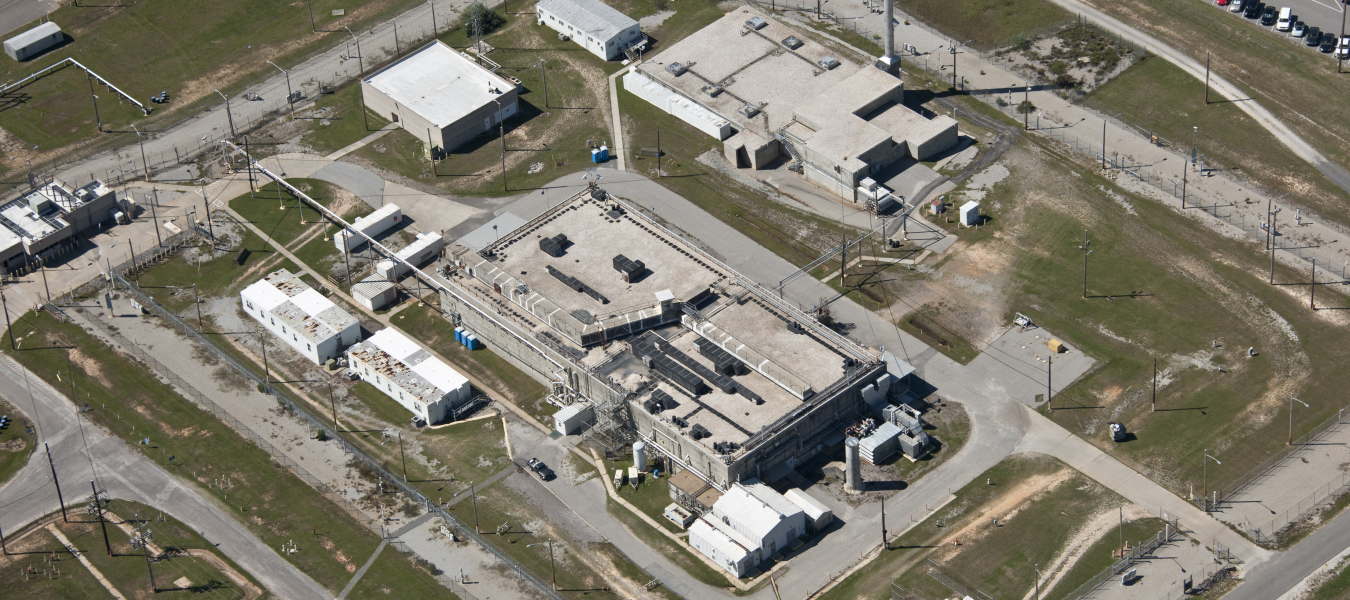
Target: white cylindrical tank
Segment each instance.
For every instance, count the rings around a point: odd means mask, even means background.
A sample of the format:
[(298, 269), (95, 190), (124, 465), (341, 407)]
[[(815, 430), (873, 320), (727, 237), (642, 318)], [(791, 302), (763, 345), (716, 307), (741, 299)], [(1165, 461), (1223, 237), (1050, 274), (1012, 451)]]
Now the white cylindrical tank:
[(846, 489), (855, 492), (862, 491), (862, 479), (860, 470), (859, 449), (859, 440), (855, 437), (848, 437), (845, 442), (846, 472)]
[(639, 472), (645, 472), (646, 468), (645, 446), (644, 442), (638, 441), (633, 446), (633, 451), (634, 465)]

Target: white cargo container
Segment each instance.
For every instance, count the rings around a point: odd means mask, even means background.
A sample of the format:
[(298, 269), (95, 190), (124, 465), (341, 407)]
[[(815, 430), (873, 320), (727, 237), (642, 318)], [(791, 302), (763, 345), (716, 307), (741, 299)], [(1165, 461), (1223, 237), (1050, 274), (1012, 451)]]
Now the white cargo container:
[(555, 430), (564, 435), (571, 435), (577, 432), (588, 423), (593, 422), (594, 418), (594, 412), (592, 406), (582, 401), (574, 404), (564, 407), (554, 414)]
[[(414, 242), (402, 250), (396, 253), (397, 257), (415, 266), (419, 267), (439, 254), (445, 245), (443, 237), (438, 232), (423, 232), (417, 236)], [(410, 270), (405, 264), (392, 260), (384, 260), (376, 264), (376, 274), (389, 281), (395, 281), (407, 274)]]
[(356, 219), (351, 225), (350, 230), (345, 229), (334, 235), (334, 241), (336, 248), (340, 251), (347, 252), (366, 243), (366, 237), (374, 238), (402, 222), (401, 210), (396, 204), (386, 204), (369, 215)]

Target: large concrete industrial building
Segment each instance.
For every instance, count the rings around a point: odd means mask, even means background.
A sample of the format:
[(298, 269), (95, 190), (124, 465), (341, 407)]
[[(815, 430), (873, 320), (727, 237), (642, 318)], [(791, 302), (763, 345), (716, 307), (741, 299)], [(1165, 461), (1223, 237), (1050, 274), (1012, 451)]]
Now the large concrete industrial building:
[[(957, 123), (949, 116), (926, 117), (905, 106), (902, 79), (872, 65), (858, 65), (751, 7), (743, 6), (643, 62), (624, 76), (624, 88), (723, 141), (725, 156), (739, 167), (763, 168), (784, 154), (802, 164), (805, 179), (844, 198), (854, 200), (859, 183), (906, 157), (922, 161), (957, 144)], [(671, 109), (673, 95), (704, 110)], [(730, 128), (710, 124), (708, 112), (730, 124)]]
[(878, 355), (858, 346), (599, 188), (591, 187), (512, 231), (500, 231), (497, 241), (475, 248), (457, 243), (449, 250), (458, 269), (449, 274), (450, 291), (442, 290), (442, 312), (530, 375), (552, 386), (551, 402), (562, 407), (584, 402), (596, 415), (587, 435), (612, 448), (640, 439), (679, 469), (687, 469), (722, 490), (742, 479), (774, 481), (821, 450), (842, 440), (843, 429), (905, 390), (912, 368), (887, 353)]
[(115, 192), (99, 180), (78, 187), (58, 179), (0, 206), (0, 262), (7, 273), (33, 266), (71, 247), (74, 237), (111, 219), (117, 209)]
[(366, 108), (394, 122), (439, 152), (449, 152), (479, 135), (494, 130), (500, 121), (516, 114), (519, 81), (495, 73), (497, 66), (487, 61), (487, 66), (439, 41), (434, 41), (360, 81)]

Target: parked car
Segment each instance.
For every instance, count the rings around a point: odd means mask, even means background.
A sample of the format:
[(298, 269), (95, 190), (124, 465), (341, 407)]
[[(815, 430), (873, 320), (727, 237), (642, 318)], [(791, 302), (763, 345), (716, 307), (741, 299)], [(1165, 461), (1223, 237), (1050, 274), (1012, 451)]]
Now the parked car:
[(1279, 11), (1276, 27), (1277, 31), (1290, 31), (1294, 21), (1290, 7), (1282, 7)]
[(1248, 3), (1243, 16), (1248, 19), (1259, 19), (1263, 13), (1264, 5), (1258, 2)]
[(1248, 4), (1255, 0), (1235, 0), (1229, 6), (1229, 12), (1234, 13), (1241, 13), (1245, 11)]
[(1230, 4), (1230, 0), (1215, 0), (1216, 5), (1219, 6), (1226, 6)]
[(1260, 22), (1262, 26), (1270, 26), (1275, 24), (1277, 19), (1277, 9), (1272, 6), (1266, 6), (1262, 11)]
[(549, 481), (557, 477), (554, 472), (541, 461), (536, 458), (532, 458), (527, 461), (527, 465), (531, 468), (540, 479), (542, 481)]
[(1340, 59), (1350, 58), (1350, 34), (1349, 34), (1342, 37), (1336, 50), (1332, 57)]
[(1321, 40), (1321, 33), (1320, 28), (1316, 26), (1308, 27), (1306, 34), (1305, 45), (1309, 47), (1315, 47), (1319, 45)]
[(1322, 41), (1320, 45), (1320, 51), (1323, 53), (1332, 53), (1336, 48), (1338, 42), (1338, 38), (1334, 32), (1324, 32)]
[(1297, 21), (1291, 29), (1290, 34), (1293, 37), (1303, 37), (1307, 32), (1307, 28), (1306, 24), (1302, 21)]

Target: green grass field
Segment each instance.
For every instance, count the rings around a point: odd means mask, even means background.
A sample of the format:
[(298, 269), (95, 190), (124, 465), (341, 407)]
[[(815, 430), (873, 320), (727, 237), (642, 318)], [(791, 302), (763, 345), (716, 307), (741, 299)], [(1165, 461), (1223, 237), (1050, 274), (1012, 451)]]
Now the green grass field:
[[(340, 590), (350, 576), (348, 566), (369, 556), (379, 542), (378, 537), (328, 502), (322, 495), (275, 462), (266, 453), (172, 390), (149, 372), (108, 348), (76, 325), (61, 323), (47, 314), (27, 314), (14, 322), (14, 333), (26, 342), (14, 357), (52, 385), (58, 384), (57, 373), (69, 378), (67, 354), (81, 373), (75, 374), (76, 397), (95, 409), (87, 415), (91, 421), (129, 442), (150, 436), (152, 446), (146, 454), (185, 480), (195, 475), (194, 483), (205, 486), (220, 477), (229, 477), (234, 485), (224, 488), (211, 486), (202, 491), (216, 499), (257, 536), (274, 549), (290, 539), (311, 547), (328, 546), (341, 551), (343, 558), (328, 552), (302, 552), (282, 556), (331, 591)], [(387, 584), (430, 577), (405, 560)], [(436, 593), (449, 593), (438, 587)]]
[[(1148, 56), (1088, 95), (1086, 104), (1106, 114), (1123, 113), (1123, 120), (1168, 139), (1184, 152), (1190, 148), (1198, 126), (1199, 153), (1206, 155), (1205, 164), (1221, 170), (1234, 171), (1238, 177), (1253, 181), (1262, 190), (1250, 192), (1253, 200), (1295, 191), (1295, 200), (1301, 203), (1318, 202), (1318, 210), (1327, 211), (1329, 201), (1339, 210), (1350, 197), (1311, 165), (1296, 155), (1243, 111), (1237, 103), (1219, 102), (1204, 105), (1204, 84), (1160, 57)], [(1170, 167), (1178, 179), (1185, 164), (1179, 162)]]
[(1009, 43), (1011, 39), (1025, 32), (1071, 18), (1072, 14), (1052, 3), (1044, 0), (1019, 1), (1003, 0), (969, 0), (958, 2), (938, 0), (908, 0), (900, 8), (926, 24), (961, 40), (973, 39), (972, 46), (986, 50)]
[(28, 420), (26, 413), (20, 413), (15, 405), (6, 399), (0, 398), (0, 415), (7, 415), (9, 419), (8, 425), (0, 430), (0, 487), (28, 463), (30, 457), (36, 448), (36, 434), (26, 432), (26, 424)]
[(1115, 563), (1119, 558), (1112, 555), (1121, 548), (1121, 538), (1127, 544), (1133, 546), (1150, 539), (1165, 528), (1166, 522), (1157, 518), (1148, 518), (1127, 522), (1116, 530), (1108, 532), (1089, 547), (1055, 586), (1045, 593), (1046, 598), (1063, 598)]
[[(1271, 112), (1299, 136), (1343, 168), (1350, 167), (1350, 149), (1344, 141), (1350, 137), (1350, 103), (1328, 100), (1350, 95), (1350, 77), (1337, 74), (1335, 59), (1285, 39), (1284, 34), (1253, 26), (1253, 22), (1214, 6), (1212, 2), (1173, 2), (1166, 0), (1134, 0), (1114, 1), (1092, 0), (1088, 3), (1128, 23), (1203, 64), (1209, 56), (1212, 72), (1238, 87)], [(1302, 174), (1303, 170), (1285, 176), (1281, 193), (1295, 190), (1297, 201), (1340, 223), (1350, 223), (1350, 210), (1346, 209), (1349, 195)], [(1339, 23), (1308, 23), (1338, 32)], [(1228, 103), (1211, 104), (1205, 109), (1213, 111)], [(1247, 149), (1251, 152), (1263, 152), (1266, 147)], [(1173, 110), (1196, 115), (1195, 110)], [(1206, 129), (1202, 127), (1200, 136), (1206, 136)], [(1229, 132), (1240, 136), (1244, 132)]]
[[(16, 81), (68, 56), (74, 58), (155, 111), (148, 119), (133, 105), (119, 100), (114, 92), (95, 85), (99, 112), (108, 134), (98, 135), (88, 80), (83, 72), (71, 66), (21, 88), (0, 112), (0, 125), (23, 141), (40, 146), (43, 152), (81, 141), (93, 141), (96, 147), (134, 143), (135, 135), (126, 124), (135, 122), (143, 131), (164, 128), (219, 100), (214, 88), (230, 94), (278, 73), (265, 59), (287, 68), (349, 36), (342, 24), (357, 30), (424, 2), (417, 0), (378, 0), (353, 5), (334, 0), (312, 0), (318, 33), (312, 33), (307, 4), (249, 0), (221, 3), (185, 3), (168, 0), (131, 0), (119, 3), (64, 4), (49, 15), (73, 41), (30, 62), (9, 62), (0, 72), (5, 81)], [(168, 105), (150, 104), (149, 97), (167, 89), (172, 99)], [(332, 17), (331, 10), (345, 8), (343, 17)]]
[[(137, 280), (145, 292), (172, 310), (182, 311), (191, 307), (195, 297), (205, 299), (242, 288), (247, 283), (239, 278), (246, 272), (261, 265), (266, 267), (260, 274), (264, 274), (283, 267), (294, 273), (299, 271), (298, 267), (278, 253), (273, 246), (249, 230), (244, 229), (242, 239), (230, 252), (199, 264), (190, 264), (180, 255), (176, 255), (165, 262), (128, 278)], [(240, 249), (247, 249), (251, 252), (243, 265), (235, 264), (234, 258)], [(191, 288), (194, 282), (197, 286), (195, 296)]]
[(331, 153), (360, 140), (385, 126), (389, 122), (368, 109), (363, 120), (361, 111), (360, 86), (354, 82), (316, 100), (312, 109), (297, 114), (297, 118), (308, 120), (309, 131), (301, 137), (301, 142), (307, 145), (317, 153), (324, 155)]
[(1350, 599), (1350, 569), (1346, 569), (1347, 565), (1344, 561), (1337, 566), (1337, 571), (1314, 590), (1312, 595), (1308, 596), (1308, 600), (1345, 600)]

